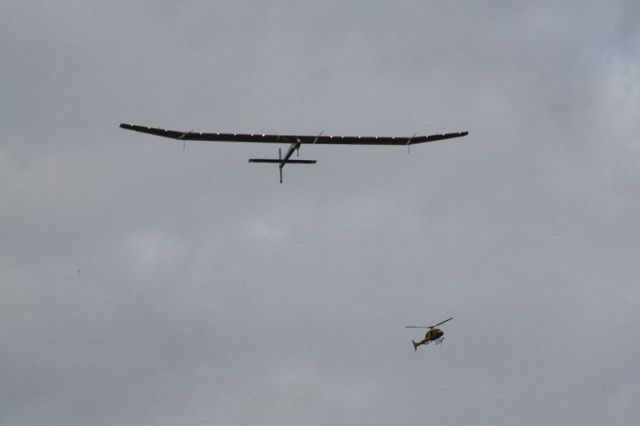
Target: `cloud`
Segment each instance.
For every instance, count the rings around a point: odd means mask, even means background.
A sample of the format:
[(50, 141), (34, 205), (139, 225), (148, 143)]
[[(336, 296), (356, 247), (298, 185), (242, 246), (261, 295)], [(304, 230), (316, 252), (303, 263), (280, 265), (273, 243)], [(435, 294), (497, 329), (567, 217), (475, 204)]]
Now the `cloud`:
[[(450, 424), (542, 423), (627, 424), (634, 418), (636, 339), (632, 327), (638, 320), (637, 142), (639, 112), (636, 2), (606, 2), (586, 8), (576, 2), (539, 6), (473, 2), (282, 2), (69, 2), (53, 5), (3, 1), (0, 17), (2, 143), (0, 147), (0, 293), (0, 377), (0, 421), (9, 424), (326, 424), (425, 423)], [(319, 160), (315, 167), (286, 167), (282, 186), (274, 168), (246, 164), (247, 157), (275, 154), (274, 146), (203, 143), (182, 144), (120, 130), (123, 121), (182, 129), (387, 135), (469, 130), (466, 138), (399, 150), (387, 147), (302, 147), (301, 157)], [(444, 345), (413, 353), (405, 323), (433, 323), (450, 316)]]

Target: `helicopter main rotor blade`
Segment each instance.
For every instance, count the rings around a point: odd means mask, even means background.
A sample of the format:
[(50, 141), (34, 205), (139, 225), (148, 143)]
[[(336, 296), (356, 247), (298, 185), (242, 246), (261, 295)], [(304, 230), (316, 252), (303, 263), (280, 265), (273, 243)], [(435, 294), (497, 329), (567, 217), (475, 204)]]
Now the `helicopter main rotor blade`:
[(431, 328), (433, 328), (443, 324), (453, 319), (453, 317), (451, 317), (437, 324), (430, 327)]
[(425, 329), (430, 328), (432, 327), (424, 326), (405, 326), (405, 328), (418, 328)]

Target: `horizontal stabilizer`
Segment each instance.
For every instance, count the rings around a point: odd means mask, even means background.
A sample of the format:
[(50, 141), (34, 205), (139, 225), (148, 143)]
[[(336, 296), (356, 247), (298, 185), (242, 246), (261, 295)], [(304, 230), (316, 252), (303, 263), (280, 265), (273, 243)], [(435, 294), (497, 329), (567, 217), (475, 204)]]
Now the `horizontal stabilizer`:
[(286, 160), (274, 159), (250, 159), (247, 161), (254, 163), (264, 163), (287, 164), (315, 164), (317, 160), (294, 160), (290, 159)]

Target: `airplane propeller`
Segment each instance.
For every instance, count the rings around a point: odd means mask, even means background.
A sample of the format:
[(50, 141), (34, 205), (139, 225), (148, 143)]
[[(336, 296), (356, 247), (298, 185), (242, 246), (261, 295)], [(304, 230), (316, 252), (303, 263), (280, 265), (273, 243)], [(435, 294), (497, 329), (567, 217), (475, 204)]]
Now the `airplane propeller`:
[(432, 329), (445, 323), (453, 319), (453, 317), (451, 317), (437, 324), (430, 326), (405, 326), (405, 328), (415, 328), (428, 329)]

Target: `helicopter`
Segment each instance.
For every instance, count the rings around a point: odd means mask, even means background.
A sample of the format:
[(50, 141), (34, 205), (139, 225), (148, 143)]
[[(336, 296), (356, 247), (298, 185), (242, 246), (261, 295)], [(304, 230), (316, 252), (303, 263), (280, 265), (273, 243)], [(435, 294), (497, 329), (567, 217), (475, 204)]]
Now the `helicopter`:
[(437, 345), (441, 343), (444, 339), (444, 332), (437, 327), (453, 319), (453, 317), (451, 317), (437, 324), (430, 326), (405, 326), (405, 328), (423, 328), (428, 329), (425, 335), (424, 339), (418, 342), (411, 340), (414, 347), (414, 351), (417, 351), (417, 347), (421, 345), (425, 345), (434, 340)]

